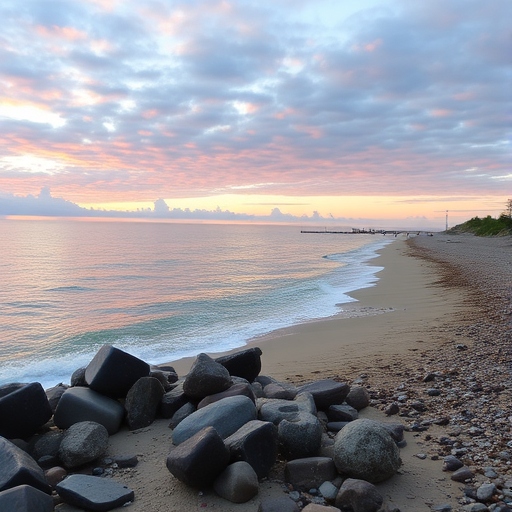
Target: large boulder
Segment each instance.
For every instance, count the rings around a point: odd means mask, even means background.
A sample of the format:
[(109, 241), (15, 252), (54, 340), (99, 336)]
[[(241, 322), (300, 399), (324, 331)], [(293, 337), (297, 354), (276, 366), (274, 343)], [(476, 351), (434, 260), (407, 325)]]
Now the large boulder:
[(130, 430), (134, 430), (148, 426), (154, 421), (164, 392), (164, 388), (159, 380), (153, 377), (143, 377), (138, 380), (135, 383), (129, 390), (125, 401), (126, 421)]
[(251, 383), (258, 376), (261, 370), (261, 357), (262, 353), (261, 349), (257, 347), (252, 348), (248, 349), (224, 356), (217, 358), (216, 361), (222, 365), (228, 370), (230, 375), (244, 378)]
[(316, 456), (320, 450), (323, 430), (322, 426), (317, 417), (309, 413), (300, 412), (297, 417), (290, 420), (285, 419), (280, 422), (278, 426), (278, 436), (281, 452), (287, 460)]
[(355, 479), (365, 480), (372, 483), (377, 483), (385, 480), (393, 476), (401, 465), (401, 461), (398, 449), (388, 430), (381, 423), (367, 419), (359, 419), (349, 423), (336, 435), (333, 456), (337, 469), (340, 473)]
[(110, 345), (104, 345), (96, 354), (87, 367), (85, 373), (85, 379), (90, 388), (102, 394), (116, 398), (124, 398), (132, 386), (139, 378), (148, 376), (150, 372), (150, 366), (145, 362), (132, 355), (125, 352)]
[(98, 423), (87, 421), (74, 424), (67, 430), (59, 448), (59, 457), (66, 468), (75, 468), (97, 459), (105, 453), (108, 447), (108, 433), (105, 427)]
[(209, 395), (224, 391), (232, 385), (232, 381), (228, 370), (223, 366), (215, 361), (206, 354), (200, 353), (197, 357), (184, 381), (183, 386), (184, 391), (187, 396), (194, 399), (201, 399)]
[(48, 494), (51, 494), (51, 489), (47, 482), (43, 471), (38, 465), (32, 457), (11, 442), (0, 436), (0, 492), (8, 489), (26, 484)]
[(217, 477), (214, 483), (214, 489), (218, 495), (225, 499), (234, 503), (245, 503), (257, 495), (259, 488), (258, 478), (254, 470), (250, 464), (244, 461), (239, 461), (231, 464)]
[(383, 498), (375, 486), (367, 481), (349, 478), (344, 481), (336, 497), (335, 506), (343, 510), (350, 510), (354, 512), (376, 512), (382, 508)]
[(51, 496), (29, 485), (23, 484), (0, 492), (0, 510), (7, 512), (54, 512), (54, 504)]
[(236, 396), (225, 398), (204, 407), (191, 414), (181, 421), (173, 431), (172, 440), (175, 445), (178, 445), (204, 428), (210, 426), (214, 427), (218, 434), (224, 439), (234, 433), (243, 425), (249, 421), (257, 419), (256, 408), (253, 402), (247, 396)]
[(54, 424), (63, 430), (76, 423), (84, 421), (93, 421), (101, 424), (106, 428), (110, 435), (116, 433), (120, 428), (125, 412), (124, 408), (117, 400), (107, 397), (88, 388), (82, 387), (72, 387), (65, 391), (60, 400), (54, 415)]
[(45, 392), (40, 383), (35, 382), (30, 384), (16, 383), (9, 384), (0, 387), (0, 435), (9, 439), (18, 438), (27, 438), (36, 433), (38, 429), (48, 421), (52, 415), (52, 410)]
[(176, 447), (172, 447), (166, 461), (166, 465), (171, 474), (181, 481), (188, 485), (200, 488), (211, 485), (216, 478), (227, 466), (229, 462), (229, 451), (222, 439), (213, 427), (206, 427)]
[(299, 387), (299, 392), (308, 392), (312, 394), (316, 405), (319, 410), (326, 410), (331, 405), (342, 404), (349, 393), (350, 387), (348, 384), (335, 381), (331, 379), (326, 379), (317, 381)]

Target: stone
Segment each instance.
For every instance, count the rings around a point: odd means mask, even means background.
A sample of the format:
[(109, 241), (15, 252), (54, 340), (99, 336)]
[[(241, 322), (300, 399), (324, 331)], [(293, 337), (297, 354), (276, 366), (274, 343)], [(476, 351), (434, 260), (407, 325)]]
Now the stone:
[(231, 464), (217, 477), (213, 485), (214, 489), (218, 495), (227, 500), (234, 503), (244, 503), (248, 501), (258, 494), (259, 488), (258, 478), (253, 468), (248, 462), (243, 461), (239, 461)]
[(370, 403), (370, 396), (366, 388), (359, 386), (352, 386), (345, 400), (348, 405), (359, 411), (367, 407)]
[(134, 491), (112, 479), (103, 478), (87, 475), (75, 474), (69, 476), (56, 486), (56, 490), (63, 501), (76, 507), (92, 511), (108, 511), (134, 501)]
[(340, 405), (332, 405), (328, 408), (327, 415), (330, 421), (335, 422), (349, 422), (359, 418), (358, 410), (347, 404), (342, 404)]
[(66, 432), (59, 449), (59, 456), (61, 460), (66, 468), (75, 468), (97, 459), (105, 453), (108, 447), (108, 432), (104, 426), (95, 422), (88, 421), (77, 423), (71, 426)]
[(23, 484), (0, 492), (0, 510), (7, 512), (53, 512), (54, 506), (52, 497), (48, 494), (27, 484)]
[(398, 404), (395, 402), (392, 403), (386, 406), (385, 410), (384, 408), (384, 413), (388, 416), (395, 415), (399, 413), (400, 412), (400, 408)]
[(229, 451), (221, 437), (213, 427), (206, 427), (201, 430), (177, 446), (172, 448), (166, 460), (166, 465), (171, 474), (179, 480), (190, 486), (201, 488), (211, 485), (216, 478), (227, 466), (229, 462)]
[(310, 457), (288, 461), (285, 466), (285, 481), (293, 485), (296, 490), (307, 491), (312, 488), (318, 488), (324, 482), (336, 479), (337, 473), (336, 468), (332, 459), (325, 457)]
[(227, 369), (230, 375), (244, 378), (249, 382), (253, 382), (259, 374), (261, 370), (261, 357), (262, 353), (261, 349), (257, 347), (248, 349), (217, 358), (215, 360)]
[(53, 488), (69, 474), (63, 467), (55, 466), (45, 471), (45, 477), (49, 485)]
[(230, 462), (244, 461), (250, 464), (260, 480), (268, 475), (277, 458), (278, 451), (277, 428), (271, 423), (257, 420), (253, 420), (248, 422), (230, 436), (225, 439), (225, 443), (230, 452)]
[(148, 376), (150, 371), (150, 366), (145, 362), (132, 355), (110, 345), (105, 345), (100, 348), (87, 367), (85, 373), (85, 379), (89, 387), (93, 390), (110, 397), (117, 398), (124, 398), (132, 386), (139, 378)]
[(50, 431), (38, 437), (35, 442), (33, 447), (32, 454), (35, 460), (37, 460), (44, 456), (58, 456), (59, 448), (61, 443), (64, 436), (64, 432), (53, 430), (55, 431)]
[(225, 398), (217, 402), (212, 403), (193, 413), (180, 422), (173, 431), (172, 440), (175, 445), (178, 445), (204, 428), (208, 426), (213, 426), (220, 436), (224, 439), (234, 433), (242, 426), (249, 421), (256, 419), (256, 408), (253, 402), (247, 396), (235, 396)]
[(85, 379), (85, 375), (86, 367), (81, 367), (74, 371), (71, 377), (70, 381), (71, 387), (88, 387), (87, 383)]
[(400, 443), (404, 438), (404, 432), (405, 428), (403, 424), (399, 423), (382, 423), (382, 426), (388, 431), (395, 443)]
[(326, 506), (313, 503), (311, 503), (305, 506), (302, 510), (302, 512), (340, 512), (340, 509), (330, 506)]
[(26, 484), (43, 492), (49, 494), (51, 493), (51, 489), (46, 481), (44, 473), (32, 457), (9, 441), (0, 436), (0, 492), (8, 489)]
[(317, 417), (309, 413), (300, 412), (297, 417), (289, 420), (285, 419), (280, 422), (278, 426), (278, 438), (281, 452), (287, 460), (316, 456), (320, 450), (323, 430), (320, 422)]
[(445, 471), (455, 471), (462, 467), (464, 465), (463, 462), (456, 457), (452, 455), (448, 455), (444, 459), (442, 470)]
[(172, 418), (175, 413), (183, 406), (189, 402), (189, 397), (184, 393), (183, 388), (183, 382), (181, 382), (173, 389), (169, 391), (164, 394), (161, 400), (159, 412), (160, 416), (167, 419)]
[(200, 353), (197, 357), (183, 383), (183, 390), (188, 397), (199, 400), (209, 395), (224, 391), (232, 385), (232, 381), (229, 373), (227, 369), (219, 363), (216, 362), (206, 354)]
[(473, 472), (467, 467), (465, 466), (460, 467), (460, 468), (453, 472), (451, 476), (451, 480), (458, 482), (464, 483), (464, 482), (473, 478), (474, 476)]
[(182, 420), (189, 416), (197, 410), (196, 406), (192, 402), (188, 402), (184, 405), (173, 415), (169, 424), (169, 428), (174, 429), (180, 424)]
[(159, 380), (153, 377), (142, 377), (135, 382), (128, 392), (126, 398), (124, 407), (126, 411), (126, 421), (130, 430), (134, 430), (148, 426), (154, 421), (164, 393), (164, 389)]
[(333, 483), (329, 481), (324, 481), (318, 488), (318, 489), (320, 493), (325, 499), (329, 501), (334, 502), (337, 495), (339, 489)]
[(346, 421), (338, 421), (336, 422), (328, 422), (326, 425), (327, 430), (330, 432), (338, 432), (343, 428), (350, 422)]
[(262, 499), (258, 508), (258, 512), (301, 512), (296, 502), (288, 497), (280, 497), (274, 498), (268, 497)]
[(102, 424), (107, 430), (110, 435), (116, 433), (120, 428), (125, 412), (124, 408), (117, 400), (107, 397), (88, 388), (82, 387), (72, 387), (65, 391), (60, 400), (54, 416), (54, 422), (56, 426), (62, 429), (66, 429), (79, 422), (86, 421), (92, 421)]
[(497, 491), (495, 484), (491, 483), (485, 483), (481, 485), (480, 485), (477, 490), (477, 499), (482, 502), (486, 502), (490, 500), (491, 500), (492, 497)]
[(381, 423), (367, 419), (358, 419), (345, 426), (336, 436), (334, 446), (334, 462), (340, 474), (346, 475), (354, 479), (359, 479), (374, 483), (382, 482), (395, 474), (400, 466), (401, 462), (398, 449), (388, 430)]
[(226, 390), (215, 394), (209, 395), (204, 398), (198, 403), (197, 408), (198, 409), (227, 397), (232, 396), (239, 396), (241, 395), (246, 396), (251, 399), (255, 404), (256, 400), (256, 397), (252, 388), (250, 384), (246, 383), (236, 383), (231, 386)]
[(58, 385), (45, 390), (46, 395), (48, 399), (52, 413), (54, 413), (56, 409), (58, 403), (62, 395), (62, 394), (70, 387), (66, 385), (61, 383)]
[(348, 384), (335, 381), (331, 379), (324, 379), (307, 384), (298, 388), (299, 392), (308, 392), (312, 394), (315, 401), (316, 407), (320, 410), (326, 410), (331, 405), (342, 404), (350, 391), (350, 388)]
[(126, 454), (124, 455), (119, 455), (114, 457), (113, 462), (115, 464), (117, 464), (118, 468), (132, 468), (138, 465), (138, 459), (137, 455), (130, 454)]
[(40, 383), (34, 382), (29, 384), (19, 383), (14, 383), (5, 385), (0, 387), (0, 436), (10, 439), (15, 438), (20, 438), (25, 439), (35, 434), (41, 426), (45, 424), (52, 416), (52, 411), (45, 392)]
[(344, 481), (337, 495), (335, 502), (335, 506), (343, 510), (350, 510), (353, 512), (377, 512), (381, 507), (383, 503), (383, 498), (373, 484), (363, 480), (349, 478)]
[(264, 396), (268, 398), (281, 399), (289, 400), (293, 400), (297, 394), (297, 387), (293, 386), (286, 383), (276, 382), (272, 382), (267, 385), (263, 388)]
[(263, 399), (257, 402), (260, 404), (258, 416), (263, 421), (269, 421), (277, 425), (284, 419), (292, 420), (298, 417), (299, 413), (302, 412), (309, 413), (315, 415), (316, 413), (316, 407), (311, 394), (307, 393), (301, 393), (296, 396), (294, 400), (272, 399)]

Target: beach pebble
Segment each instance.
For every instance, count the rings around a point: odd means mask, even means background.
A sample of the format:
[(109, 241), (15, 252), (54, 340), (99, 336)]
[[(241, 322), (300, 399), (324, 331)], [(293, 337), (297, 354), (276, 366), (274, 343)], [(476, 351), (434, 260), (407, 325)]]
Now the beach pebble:
[(399, 413), (400, 412), (400, 408), (398, 404), (394, 402), (388, 405), (387, 405), (384, 411), (384, 413), (388, 416), (395, 415)]
[(474, 476), (473, 472), (467, 467), (466, 466), (462, 466), (462, 467), (456, 470), (451, 476), (451, 480), (462, 483), (473, 478)]
[(462, 461), (456, 457), (452, 455), (447, 455), (444, 459), (442, 470), (445, 471), (455, 471), (462, 467), (464, 465)]
[(484, 483), (477, 488), (477, 499), (480, 501), (485, 502), (489, 501), (496, 492), (497, 490), (495, 484), (491, 483)]
[(350, 510), (354, 512), (375, 512), (379, 510), (383, 503), (383, 498), (375, 486), (367, 481), (357, 479), (347, 478), (343, 483), (336, 497), (335, 506), (344, 510)]
[(243, 461), (239, 461), (231, 464), (217, 477), (213, 485), (214, 489), (218, 495), (231, 502), (236, 503), (245, 503), (255, 496), (259, 490), (258, 478), (254, 470), (249, 463)]

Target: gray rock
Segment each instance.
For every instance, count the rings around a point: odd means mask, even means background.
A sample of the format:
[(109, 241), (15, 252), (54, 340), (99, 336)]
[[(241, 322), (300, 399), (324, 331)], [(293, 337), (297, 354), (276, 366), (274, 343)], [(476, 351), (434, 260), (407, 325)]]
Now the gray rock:
[(62, 394), (70, 387), (66, 385), (61, 383), (58, 385), (45, 390), (52, 412), (53, 414), (55, 411), (58, 403), (62, 395)]
[(165, 393), (162, 398), (159, 412), (162, 417), (167, 419), (172, 418), (175, 413), (183, 406), (187, 403), (189, 403), (189, 397), (184, 393), (183, 386), (183, 382), (180, 382), (171, 390)]
[(326, 425), (327, 430), (331, 432), (338, 432), (346, 426), (349, 422), (347, 421), (338, 421), (336, 422), (328, 422)]
[(50, 431), (38, 437), (34, 444), (34, 447), (32, 451), (32, 454), (35, 460), (37, 460), (44, 456), (54, 456), (54, 457), (58, 455), (60, 445), (64, 436), (64, 432), (58, 431)]
[(277, 425), (284, 419), (291, 420), (298, 418), (299, 413), (304, 412), (316, 415), (316, 407), (312, 395), (309, 393), (298, 393), (294, 400), (272, 399), (262, 399), (258, 400), (259, 410), (259, 418), (263, 421), (269, 421)]
[(431, 507), (431, 511), (434, 512), (451, 512), (452, 510), (452, 506), (449, 504), (441, 504), (439, 505), (435, 505)]
[(281, 399), (289, 400), (293, 400), (297, 394), (297, 388), (294, 386), (286, 383), (280, 382), (272, 382), (267, 385), (263, 388), (264, 396), (268, 398)]
[(197, 409), (200, 409), (205, 406), (230, 396), (246, 396), (252, 400), (255, 404), (256, 397), (252, 388), (249, 383), (236, 383), (231, 386), (226, 390), (215, 394), (209, 395), (202, 399), (197, 405)]
[(335, 501), (335, 506), (343, 510), (350, 510), (353, 512), (377, 512), (383, 504), (383, 498), (380, 494), (375, 486), (367, 481), (349, 478), (343, 482)]
[(316, 456), (320, 449), (322, 437), (322, 427), (320, 422), (316, 416), (308, 413), (300, 412), (297, 417), (289, 420), (285, 419), (280, 422), (278, 426), (278, 438), (282, 454), (288, 460)]
[(173, 415), (169, 424), (169, 428), (174, 429), (187, 417), (189, 416), (197, 410), (196, 406), (192, 402), (188, 402), (175, 412), (175, 414)]
[(387, 416), (395, 415), (399, 413), (400, 409), (399, 405), (395, 402), (394, 402), (386, 406), (386, 407), (384, 411)]
[(395, 474), (401, 464), (398, 448), (387, 430), (381, 423), (366, 419), (358, 419), (348, 424), (336, 435), (334, 447), (334, 462), (339, 472), (355, 479), (365, 480), (372, 483), (376, 483), (386, 480)]
[(342, 404), (340, 405), (331, 405), (327, 411), (327, 415), (330, 421), (335, 422), (349, 422), (359, 418), (358, 410), (347, 404)]
[(63, 480), (69, 473), (63, 468), (59, 466), (55, 466), (45, 471), (45, 476), (48, 483), (52, 488), (55, 488), (57, 484)]
[(340, 512), (340, 509), (339, 509), (335, 507), (323, 505), (312, 503), (309, 504), (305, 506), (302, 510), (302, 512)]
[(51, 496), (29, 485), (23, 484), (0, 492), (0, 510), (7, 512), (53, 512), (54, 508), (53, 500)]
[(300, 512), (299, 508), (296, 502), (288, 497), (279, 497), (275, 498), (262, 498), (257, 512)]
[(474, 475), (471, 470), (467, 467), (466, 466), (462, 466), (454, 472), (451, 476), (451, 480), (462, 483), (473, 478), (475, 476)]
[(462, 467), (464, 465), (462, 461), (461, 461), (456, 457), (452, 455), (448, 455), (444, 459), (442, 470), (445, 471), (455, 471)]
[(361, 386), (352, 386), (345, 400), (346, 403), (354, 408), (359, 411), (365, 408), (369, 405), (370, 401), (370, 397), (367, 389)]
[(296, 396), (293, 401), (298, 404), (301, 411), (305, 412), (309, 412), (311, 414), (316, 415), (318, 411), (315, 402), (313, 395), (309, 392), (301, 391)]
[(228, 371), (230, 375), (244, 378), (249, 382), (253, 382), (259, 374), (261, 370), (261, 357), (262, 353), (261, 349), (257, 347), (248, 349), (224, 356), (218, 358), (214, 360), (224, 366)]
[(227, 466), (229, 462), (229, 451), (222, 439), (213, 427), (206, 427), (188, 439), (184, 441), (178, 446), (172, 448), (167, 458), (166, 465), (169, 471), (179, 480), (188, 485), (199, 488), (210, 485)]
[(25, 452), (6, 439), (0, 436), (0, 492), (8, 489), (26, 484), (50, 495), (51, 489), (47, 482), (43, 471), (37, 464), (34, 459)]
[(481, 503), (473, 503), (466, 505), (463, 507), (463, 511), (466, 512), (488, 512), (489, 510), (488, 508), (485, 504)]
[(142, 377), (135, 382), (128, 392), (125, 400), (126, 420), (130, 430), (134, 430), (148, 426), (154, 421), (158, 409), (164, 394), (164, 389), (159, 380), (153, 377)]
[(285, 481), (293, 485), (294, 488), (298, 490), (307, 491), (312, 488), (318, 488), (326, 481), (334, 480), (337, 475), (336, 468), (332, 459), (325, 457), (310, 457), (306, 458), (297, 459), (287, 462), (285, 466)]
[(230, 452), (230, 458), (231, 462), (240, 461), (248, 462), (252, 467), (256, 473), (259, 479), (266, 477), (269, 473), (277, 458), (278, 448), (277, 433), (277, 429), (272, 423), (253, 420), (244, 425), (233, 434), (224, 440)]
[(116, 433), (120, 428), (125, 412), (124, 408), (117, 400), (107, 397), (88, 388), (82, 387), (72, 387), (65, 391), (60, 400), (54, 416), (54, 421), (55, 425), (62, 429), (66, 429), (79, 422), (86, 421), (92, 421), (99, 423), (105, 427), (110, 435)]
[(27, 438), (35, 434), (39, 428), (47, 422), (52, 417), (52, 411), (45, 392), (40, 383), (35, 382), (27, 384), (19, 383), (8, 384), (0, 387), (0, 436), (7, 438)]
[(114, 463), (120, 468), (131, 468), (137, 466), (138, 462), (138, 458), (137, 455), (130, 454), (120, 455), (114, 457), (113, 462)]
[(81, 367), (74, 371), (71, 377), (70, 382), (70, 383), (72, 387), (88, 387), (87, 383), (85, 379), (85, 375), (86, 367)]
[(382, 426), (388, 431), (395, 443), (400, 443), (404, 438), (404, 432), (405, 428), (403, 424), (399, 423), (382, 423)]
[(129, 390), (138, 379), (149, 375), (150, 369), (148, 364), (132, 355), (125, 352), (110, 345), (104, 345), (96, 354), (87, 367), (85, 373), (85, 379), (90, 388), (102, 394), (116, 398), (120, 398), (125, 397)]
[(342, 404), (350, 391), (350, 388), (348, 384), (335, 381), (331, 379), (326, 379), (324, 380), (316, 381), (299, 387), (299, 392), (308, 392), (312, 394), (315, 401), (316, 407), (320, 410), (326, 410), (331, 405)]
[(491, 483), (485, 483), (481, 485), (480, 485), (477, 490), (477, 499), (482, 502), (486, 502), (490, 500), (492, 497), (497, 491), (495, 484)]
[(63, 501), (71, 505), (88, 510), (95, 511), (108, 511), (126, 504), (134, 500), (134, 491), (112, 479), (100, 478), (88, 475), (75, 474), (68, 477), (61, 482), (56, 486), (56, 490)]
[(183, 386), (184, 391), (187, 396), (194, 399), (201, 399), (209, 395), (224, 391), (232, 385), (232, 381), (229, 373), (227, 369), (219, 363), (216, 362), (206, 354), (200, 353), (197, 357), (184, 381)]
[(59, 456), (61, 460), (66, 468), (75, 468), (92, 461), (100, 457), (106, 452), (108, 445), (108, 433), (105, 427), (98, 423), (86, 421), (88, 422), (80, 422), (73, 425), (67, 430), (59, 448)]
[(254, 404), (247, 396), (236, 396), (225, 398), (217, 402), (211, 404), (195, 412), (181, 421), (174, 430), (172, 436), (173, 442), (176, 446), (189, 438), (204, 428), (210, 426), (214, 427), (218, 434), (224, 439), (234, 433), (243, 425), (249, 421), (256, 419), (256, 409)]
[(334, 502), (335, 499), (337, 495), (339, 489), (333, 483), (329, 481), (324, 481), (318, 488), (318, 489), (320, 493), (326, 500)]
[(227, 500), (234, 503), (245, 503), (257, 495), (259, 488), (258, 478), (254, 470), (250, 464), (244, 461), (239, 461), (231, 464), (216, 478), (213, 486), (218, 495)]

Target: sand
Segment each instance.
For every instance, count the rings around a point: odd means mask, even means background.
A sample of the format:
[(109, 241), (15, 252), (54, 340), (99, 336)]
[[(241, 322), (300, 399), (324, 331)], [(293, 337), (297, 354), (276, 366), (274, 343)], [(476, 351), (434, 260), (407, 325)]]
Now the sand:
[[(462, 322), (467, 322), (481, 314), (481, 306), (469, 296), (473, 293), (464, 286), (445, 286), (439, 280), (446, 268), (431, 260), (418, 257), (418, 250), (436, 255), (445, 240), (442, 236), (427, 237), (413, 248), (406, 240), (397, 239), (380, 251), (380, 255), (373, 263), (383, 267), (377, 285), (350, 294), (358, 301), (343, 307), (343, 311), (336, 317), (293, 327), (253, 341), (262, 351), (262, 373), (295, 383), (332, 377), (365, 385), (373, 396), (378, 396), (381, 389), (395, 389), (411, 375), (426, 372), (424, 361), (453, 345), (453, 331)], [(135, 469), (116, 471), (114, 477), (135, 491), (135, 501), (126, 509), (135, 512), (209, 510), (255, 512), (262, 497), (285, 495), (278, 471), (262, 483), (259, 495), (248, 503), (235, 505), (217, 497), (213, 491), (192, 489), (177, 481), (166, 469), (165, 462), (171, 440), (171, 430), (167, 427), (169, 420), (157, 420), (150, 427), (134, 432), (122, 431), (110, 438), (110, 455), (137, 453), (140, 462)], [(403, 468), (393, 478), (378, 486), (390, 511), (395, 507), (403, 511), (428, 510), (435, 505), (448, 504), (458, 511), (463, 485), (450, 481), (450, 475), (442, 471), (442, 460), (422, 459), (416, 455), (428, 452), (425, 437), (413, 432), (406, 432), (407, 446), (401, 450)], [(386, 417), (378, 407), (367, 408), (362, 415), (383, 421), (400, 422), (400, 416)], [(184, 359), (172, 363), (179, 375), (185, 375), (193, 360)], [(457, 343), (471, 346), (474, 341), (462, 333), (456, 338)], [(437, 426), (429, 433), (435, 436)]]

